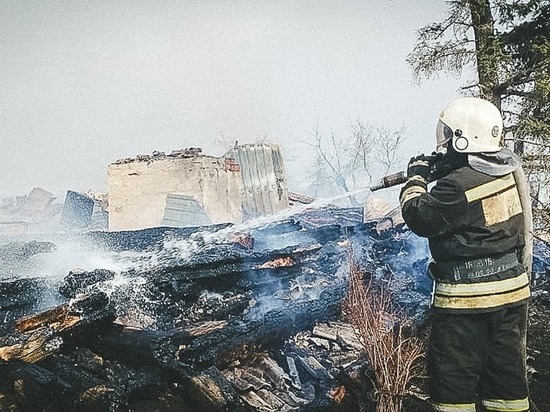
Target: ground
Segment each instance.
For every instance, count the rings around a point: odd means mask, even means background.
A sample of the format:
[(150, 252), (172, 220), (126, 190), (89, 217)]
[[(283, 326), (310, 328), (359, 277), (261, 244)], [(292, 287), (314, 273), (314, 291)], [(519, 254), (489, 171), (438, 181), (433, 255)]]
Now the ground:
[(540, 412), (546, 411), (550, 411), (550, 306), (536, 299), (530, 308), (530, 314), (528, 334), (528, 357), (527, 361), (530, 378), (530, 388), (532, 400)]

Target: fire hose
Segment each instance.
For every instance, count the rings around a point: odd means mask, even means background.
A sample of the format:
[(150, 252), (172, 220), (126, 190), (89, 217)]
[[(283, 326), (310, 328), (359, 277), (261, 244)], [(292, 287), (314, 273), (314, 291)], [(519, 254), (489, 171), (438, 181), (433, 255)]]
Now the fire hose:
[[(430, 168), (430, 181), (433, 181), (446, 174), (451, 168), (450, 158), (446, 155), (442, 153), (437, 153), (426, 157)], [(407, 179), (406, 171), (401, 171), (396, 173), (384, 176), (380, 180), (369, 186), (370, 191), (374, 191), (406, 183)]]

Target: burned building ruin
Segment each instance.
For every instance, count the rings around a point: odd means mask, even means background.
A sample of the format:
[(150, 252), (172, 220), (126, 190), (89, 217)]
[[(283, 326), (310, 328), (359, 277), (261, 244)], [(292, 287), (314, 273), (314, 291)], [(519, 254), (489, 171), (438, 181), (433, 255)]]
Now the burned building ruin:
[(201, 148), (189, 148), (167, 154), (156, 152), (151, 155), (119, 160), (110, 164), (108, 170), (109, 221), (109, 230), (133, 230), (160, 226), (181, 227), (223, 223), (239, 223), (252, 217), (276, 212), (288, 206), (288, 193), (283, 158), (277, 145), (259, 143), (237, 146), (221, 157), (204, 155)]

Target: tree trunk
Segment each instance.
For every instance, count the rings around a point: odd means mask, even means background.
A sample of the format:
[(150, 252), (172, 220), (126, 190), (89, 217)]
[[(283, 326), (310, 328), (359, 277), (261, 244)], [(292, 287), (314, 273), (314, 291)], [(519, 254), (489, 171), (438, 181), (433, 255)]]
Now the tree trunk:
[(498, 59), (495, 58), (497, 53), (494, 32), (494, 21), (491, 12), (489, 0), (466, 0), (466, 3), (469, 7), (475, 36), (477, 68), (481, 96), (486, 99), (491, 101), (500, 109), (501, 104), (500, 97), (495, 94), (496, 88), (499, 83), (498, 78)]

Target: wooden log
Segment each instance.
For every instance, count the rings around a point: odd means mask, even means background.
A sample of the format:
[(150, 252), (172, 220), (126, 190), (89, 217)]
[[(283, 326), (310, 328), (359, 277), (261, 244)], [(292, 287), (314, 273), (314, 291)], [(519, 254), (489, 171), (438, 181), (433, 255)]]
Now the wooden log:
[(112, 324), (115, 317), (114, 310), (108, 306), (108, 300), (104, 293), (99, 292), (89, 295), (82, 295), (70, 302), (40, 313), (20, 319), (15, 326), (16, 331), (21, 333), (21, 342), (0, 348), (0, 357), (6, 361), (20, 360), (30, 363), (35, 363), (59, 351), (64, 346), (73, 346), (86, 341), (90, 337), (96, 335), (98, 331), (107, 330)]
[(189, 377), (186, 381), (186, 385), (189, 397), (193, 402), (198, 410), (215, 412), (244, 410), (243, 406), (233, 387), (230, 383), (218, 369), (212, 366), (198, 374)]
[(73, 298), (77, 296), (77, 294), (85, 292), (85, 289), (92, 285), (109, 280), (112, 280), (115, 276), (115, 272), (107, 269), (96, 269), (92, 271), (76, 270), (71, 271), (64, 279), (59, 288), (59, 292), (64, 296), (69, 298)]
[(88, 343), (87, 347), (94, 352), (111, 359), (115, 359), (133, 366), (144, 366), (149, 365), (158, 366), (167, 371), (176, 371), (177, 374), (185, 374), (185, 370), (177, 359), (177, 353), (180, 345), (186, 345), (192, 338), (189, 333), (183, 330), (175, 330), (168, 332), (137, 329), (115, 324), (110, 330), (106, 331)]
[(66, 411), (71, 410), (71, 404), (74, 394), (73, 388), (67, 383), (51, 372), (37, 365), (32, 365), (22, 364), (21, 367), (15, 369), (11, 374), (15, 396), (19, 405), (21, 405), (23, 410), (36, 411)]
[(276, 345), (282, 342), (289, 336), (297, 331), (311, 328), (318, 322), (325, 322), (334, 318), (339, 312), (339, 307), (345, 291), (344, 285), (337, 285), (323, 292), (319, 299), (310, 301), (296, 303), (287, 305), (283, 308), (270, 311), (261, 318), (244, 323), (242, 321), (228, 324), (225, 328), (197, 338), (179, 352), (180, 360), (186, 365), (204, 368), (213, 365), (224, 365), (234, 360), (234, 354), (240, 347), (254, 345), (265, 346)]

